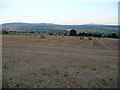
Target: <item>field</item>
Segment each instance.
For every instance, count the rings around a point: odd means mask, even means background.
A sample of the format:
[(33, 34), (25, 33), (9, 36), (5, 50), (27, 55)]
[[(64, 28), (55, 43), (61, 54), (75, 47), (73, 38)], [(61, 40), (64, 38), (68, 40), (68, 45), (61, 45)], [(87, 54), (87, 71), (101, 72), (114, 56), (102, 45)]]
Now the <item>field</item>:
[(97, 39), (99, 38), (94, 38), (90, 41), (87, 36), (86, 38), (80, 40), (80, 38), (78, 37), (66, 36), (55, 36), (45, 35), (45, 38), (41, 38), (40, 35), (4, 35), (2, 36), (3, 48), (2, 46), (3, 52), (2, 56), (3, 60), (2, 59), (3, 67), (3, 81), (2, 83), (3, 87), (20, 88), (114, 88), (118, 87), (118, 40), (116, 39), (105, 38)]

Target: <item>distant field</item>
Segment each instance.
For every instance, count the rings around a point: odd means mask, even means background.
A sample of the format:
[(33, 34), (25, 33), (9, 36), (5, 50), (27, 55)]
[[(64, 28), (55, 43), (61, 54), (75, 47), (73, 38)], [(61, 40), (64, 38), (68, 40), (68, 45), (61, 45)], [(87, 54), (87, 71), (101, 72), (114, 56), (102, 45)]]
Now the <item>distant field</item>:
[(2, 59), (3, 65), (3, 84), (2, 82), (3, 87), (22, 88), (75, 88), (116, 88), (118, 84), (118, 40), (116, 39), (105, 38), (97, 39), (99, 38), (94, 38), (90, 41), (87, 36), (83, 39), (81, 41), (79, 37), (61, 36), (53, 36), (45, 35), (44, 39), (40, 38), (40, 35), (4, 35), (2, 36), (3, 46), (3, 52), (2, 56), (3, 60)]

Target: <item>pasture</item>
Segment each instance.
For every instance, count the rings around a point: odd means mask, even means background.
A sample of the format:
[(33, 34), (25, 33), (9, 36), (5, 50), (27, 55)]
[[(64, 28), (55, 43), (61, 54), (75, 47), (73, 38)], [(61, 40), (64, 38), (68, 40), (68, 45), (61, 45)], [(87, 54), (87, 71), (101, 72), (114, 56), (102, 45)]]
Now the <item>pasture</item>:
[(118, 87), (118, 41), (117, 39), (105, 38), (93, 38), (85, 37), (83, 38), (71, 36), (64, 36), (44, 35), (43, 38), (39, 35), (27, 35), (21, 34), (19, 35), (2, 35), (2, 66), (3, 81), (2, 83), (3, 87), (18, 88), (114, 88)]

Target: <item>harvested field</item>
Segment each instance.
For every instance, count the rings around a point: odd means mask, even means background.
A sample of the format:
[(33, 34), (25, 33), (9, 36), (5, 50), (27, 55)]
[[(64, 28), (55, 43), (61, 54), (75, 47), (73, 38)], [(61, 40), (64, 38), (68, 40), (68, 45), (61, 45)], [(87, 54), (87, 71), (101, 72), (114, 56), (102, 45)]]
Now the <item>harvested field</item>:
[(3, 55), (2, 53), (3, 62), (2, 60), (3, 66), (3, 87), (22, 88), (114, 88), (118, 87), (118, 39), (102, 38), (100, 39), (94, 38), (90, 41), (87, 36), (83, 39), (67, 36), (53, 36), (45, 35), (44, 34), (45, 38), (41, 38), (40, 35), (34, 35), (36, 36), (30, 35), (3, 35), (2, 37), (3, 45), (2, 50), (3, 48)]

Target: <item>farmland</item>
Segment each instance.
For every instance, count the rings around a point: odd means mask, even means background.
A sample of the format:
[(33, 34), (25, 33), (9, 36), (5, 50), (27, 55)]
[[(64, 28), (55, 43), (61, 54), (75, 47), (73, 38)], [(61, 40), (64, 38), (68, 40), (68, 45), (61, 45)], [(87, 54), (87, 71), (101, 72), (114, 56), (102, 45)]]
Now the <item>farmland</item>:
[(92, 38), (92, 40), (89, 40), (88, 37), (84, 37), (86, 38), (80, 40), (80, 37), (68, 36), (63, 36), (45, 35), (45, 38), (41, 38), (39, 34), (35, 34), (27, 35), (22, 34), (18, 35), (3, 35), (2, 38), (2, 55), (3, 61), (2, 59), (3, 71), (3, 87), (22, 88), (116, 88), (118, 84), (118, 52), (118, 41), (117, 39), (105, 38)]

